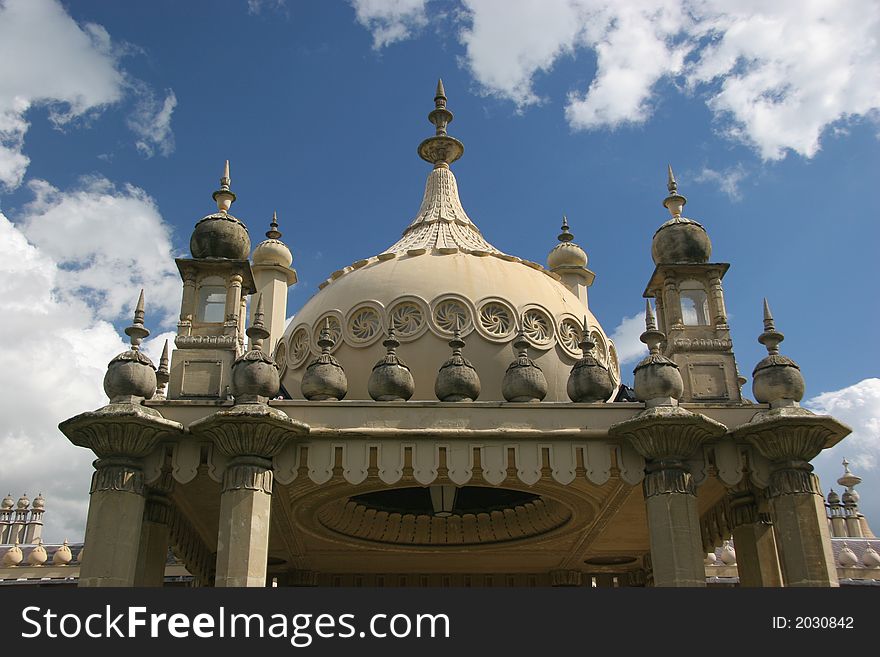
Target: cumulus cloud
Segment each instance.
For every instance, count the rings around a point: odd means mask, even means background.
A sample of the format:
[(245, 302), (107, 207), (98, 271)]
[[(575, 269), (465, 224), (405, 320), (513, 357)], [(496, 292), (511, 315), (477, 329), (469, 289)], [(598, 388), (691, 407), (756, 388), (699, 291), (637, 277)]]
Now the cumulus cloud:
[[(836, 130), (849, 120), (879, 115), (880, 105), (880, 5), (872, 0), (832, 3), (816, 0), (783, 0), (771, 3), (755, 0), (732, 3), (720, 0), (645, 0), (635, 4), (604, 0), (570, 0), (548, 3), (541, 0), (461, 0), (459, 39), (465, 50), (464, 63), (485, 92), (512, 100), (520, 109), (543, 100), (534, 87), (541, 74), (550, 71), (560, 58), (585, 50), (596, 54), (595, 73), (590, 58), (584, 69), (593, 76), (587, 85), (569, 91), (564, 114), (573, 129), (601, 129), (648, 121), (658, 100), (658, 83), (663, 80), (706, 101), (722, 134), (753, 147), (765, 161), (784, 158), (789, 150), (810, 159), (818, 152), (823, 132)], [(372, 30), (377, 49), (414, 34), (405, 21), (372, 22), (361, 18), (360, 5), (376, 8), (375, 2), (355, 1), (360, 23)], [(427, 20), (424, 1), (410, 1), (420, 26)], [(393, 25), (393, 38), (384, 37), (381, 29)]]
[(863, 482), (858, 487), (861, 497), (860, 507), (877, 532), (880, 521), (880, 378), (869, 378), (839, 390), (822, 393), (804, 402), (804, 406), (817, 413), (831, 415), (850, 426), (854, 431), (834, 448), (824, 451), (813, 461), (826, 493), (830, 487), (839, 488), (835, 483), (843, 471), (841, 462), (844, 457), (850, 461), (853, 472), (863, 477)]
[[(88, 294), (69, 285), (70, 270), (52, 256), (53, 240), (46, 250), (29, 241), (21, 230), (0, 213), (0, 274), (4, 281), (4, 294), (0, 296), (0, 314), (5, 319), (0, 327), (0, 359), (6, 373), (0, 384), (0, 486), (14, 495), (43, 493), (47, 500), (46, 541), (77, 540), (83, 536), (93, 455), (89, 451), (72, 446), (56, 427), (60, 421), (85, 410), (98, 408), (107, 402), (101, 385), (107, 362), (127, 347), (109, 320), (118, 320), (131, 313), (141, 281), (113, 278), (113, 269), (105, 270), (107, 287), (115, 285), (127, 300), (112, 312), (105, 306), (105, 318), (97, 317)], [(161, 299), (147, 287), (147, 324), (156, 327), (156, 303)], [(147, 354), (158, 357), (166, 333), (145, 344)], [(129, 265), (136, 271), (145, 271), (145, 265), (136, 254), (128, 252)], [(131, 194), (123, 201), (132, 203)]]
[(165, 100), (160, 102), (153, 91), (147, 85), (138, 84), (138, 99), (133, 112), (129, 117), (127, 122), (129, 127), (137, 136), (136, 146), (137, 150), (147, 157), (152, 157), (157, 151), (166, 157), (174, 151), (175, 144), (171, 124), (172, 115), (178, 101), (172, 89), (166, 90)]
[(157, 101), (144, 83), (130, 76), (120, 67), (119, 57), (136, 50), (114, 44), (105, 28), (94, 23), (77, 24), (57, 0), (6, 0), (0, 3), (0, 60), (9, 64), (0, 67), (0, 189), (13, 190), (22, 184), (30, 161), (24, 150), (26, 134), (30, 126), (30, 115), (37, 108), (46, 110), (51, 124), (60, 129), (92, 116), (130, 96), (136, 98), (134, 116), (129, 123), (138, 138), (137, 148), (149, 156), (155, 149), (166, 155), (174, 148), (169, 119), (177, 101), (172, 91), (167, 93), (164, 102)]
[(357, 21), (373, 34), (374, 48), (379, 49), (393, 43), (407, 39), (415, 34), (427, 24), (426, 6), (429, 0), (352, 0), (352, 5), (355, 9)]
[(150, 291), (153, 318), (168, 324), (179, 310), (180, 280), (174, 267), (169, 227), (163, 221), (152, 199), (142, 190), (131, 185), (116, 186), (104, 177), (83, 178), (80, 186), (62, 191), (43, 180), (30, 181), (28, 186), (34, 197), (16, 217), (18, 227), (25, 237), (65, 273), (55, 279), (54, 292), (60, 301), (77, 300), (87, 301), (99, 319), (113, 320), (123, 315), (133, 302), (132, 294), (143, 286)]
[(742, 200), (742, 193), (740, 189), (740, 183), (746, 178), (746, 171), (744, 165), (740, 164), (720, 170), (716, 170), (705, 166), (695, 178), (695, 182), (700, 182), (711, 183), (717, 185), (721, 191), (729, 197), (731, 201), (737, 202)]
[(634, 363), (646, 355), (647, 351), (645, 344), (638, 339), (645, 329), (645, 316), (643, 311), (628, 317), (624, 317), (613, 331), (610, 337), (614, 341), (617, 351), (620, 365)]

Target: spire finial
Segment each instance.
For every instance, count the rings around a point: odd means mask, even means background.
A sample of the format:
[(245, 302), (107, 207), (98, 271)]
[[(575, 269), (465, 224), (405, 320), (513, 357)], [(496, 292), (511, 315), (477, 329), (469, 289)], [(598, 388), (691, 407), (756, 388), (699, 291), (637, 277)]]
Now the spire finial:
[(129, 336), (132, 350), (138, 350), (143, 339), (149, 336), (150, 332), (144, 325), (144, 290), (141, 289), (134, 313), (133, 324), (125, 329), (125, 333)]
[(279, 239), (282, 237), (282, 233), (278, 229), (277, 215), (277, 211), (273, 211), (273, 215), (272, 219), (270, 223), (270, 229), (265, 234), (267, 238), (272, 239)]
[(583, 319), (583, 331), (581, 340), (578, 345), (582, 352), (582, 357), (592, 354), (592, 353), (596, 346), (596, 342), (592, 339), (592, 333), (586, 314)]
[(772, 316), (766, 296), (763, 301), (763, 316), (764, 332), (759, 336), (758, 341), (766, 347), (769, 355), (773, 356), (779, 354), (779, 345), (784, 339), (784, 334), (776, 330), (774, 319)]
[(646, 305), (645, 318), (646, 328), (645, 332), (640, 335), (640, 340), (648, 346), (651, 355), (659, 355), (659, 345), (665, 338), (665, 334), (658, 330), (654, 313), (649, 300), (646, 299)]
[(165, 399), (166, 393), (166, 386), (170, 379), (169, 362), (169, 343), (167, 339), (164, 342), (163, 348), (156, 374), (157, 386), (154, 398), (159, 399)]
[(569, 226), (566, 215), (563, 215), (561, 230), (561, 232), (558, 236), (558, 240), (561, 242), (571, 242), (574, 238), (573, 234), (569, 231)]
[(263, 297), (262, 293), (258, 293), (256, 299), (256, 305), (253, 318), (253, 322), (246, 332), (251, 342), (250, 346), (251, 350), (260, 351), (262, 350), (263, 341), (269, 337), (271, 333), (264, 327), (264, 314)]
[(453, 114), (447, 107), (447, 100), (441, 78), (438, 82), (434, 100), (436, 108), (428, 114), (428, 119), (435, 127), (435, 135), (423, 141), (419, 146), (418, 151), (421, 158), (433, 164), (437, 168), (446, 168), (463, 154), (464, 148), (461, 142), (447, 134), (447, 126), (453, 119)]
[(231, 184), (229, 160), (225, 161), (223, 176), (220, 178), (220, 188), (211, 195), (217, 204), (219, 212), (226, 213), (231, 205), (236, 200), (236, 196), (230, 189)]
[(677, 192), (677, 183), (670, 163), (667, 172), (667, 187), (669, 194), (664, 200), (663, 204), (670, 212), (673, 217), (680, 217), (683, 207), (687, 202), (686, 198)]
[[(851, 494), (853, 491), (853, 487), (861, 483), (862, 478), (850, 471), (850, 462), (845, 457), (842, 461), (842, 465), (844, 466), (844, 473), (837, 481), (838, 485), (845, 486)], [(852, 499), (852, 495), (849, 495), (850, 499)], [(857, 497), (855, 501), (859, 501)]]
[(322, 354), (326, 354), (329, 355), (331, 349), (335, 343), (335, 341), (332, 337), (330, 326), (330, 321), (329, 317), (325, 317), (324, 324), (319, 334), (319, 338), (317, 342), (318, 346), (322, 348)]

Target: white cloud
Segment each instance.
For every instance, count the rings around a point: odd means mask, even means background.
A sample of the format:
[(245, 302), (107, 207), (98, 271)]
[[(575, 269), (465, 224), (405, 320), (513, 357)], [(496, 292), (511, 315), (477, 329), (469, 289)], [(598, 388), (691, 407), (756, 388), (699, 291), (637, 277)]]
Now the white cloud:
[(823, 451), (813, 462), (826, 493), (832, 487), (840, 491), (840, 486), (836, 485), (836, 480), (843, 472), (841, 461), (845, 456), (851, 463), (851, 471), (863, 477), (863, 481), (857, 488), (861, 496), (860, 507), (876, 532), (880, 523), (880, 378), (868, 378), (840, 390), (822, 393), (804, 402), (804, 406), (817, 413), (831, 415), (850, 426), (854, 431), (833, 449)]
[(427, 24), (426, 6), (429, 0), (352, 0), (358, 22), (364, 27), (371, 32), (374, 40), (374, 48), (379, 49), (393, 43), (407, 39), (415, 34)]
[(128, 126), (139, 138), (136, 142), (136, 149), (147, 157), (152, 157), (157, 150), (166, 157), (174, 151), (175, 144), (171, 124), (172, 115), (178, 101), (172, 89), (167, 90), (165, 99), (160, 104), (155, 94), (146, 84), (138, 83), (138, 97), (134, 111), (128, 118)]
[(30, 161), (23, 149), (33, 110), (46, 109), (51, 125), (60, 129), (87, 119), (129, 96), (136, 98), (134, 114), (129, 123), (138, 138), (137, 148), (149, 156), (155, 150), (167, 155), (173, 148), (173, 137), (170, 128), (170, 118), (176, 102), (173, 92), (168, 92), (163, 103), (155, 101), (153, 92), (142, 82), (128, 75), (119, 65), (119, 57), (138, 51), (133, 47), (115, 44), (104, 27), (91, 23), (78, 25), (57, 0), (6, 0), (0, 3), (0, 61), (6, 62), (0, 69), (0, 189), (12, 190), (21, 185)]
[(81, 187), (60, 191), (44, 180), (33, 180), (28, 185), (35, 198), (24, 206), (16, 221), (22, 233), (65, 272), (55, 280), (55, 292), (59, 300), (79, 299), (88, 302), (99, 319), (112, 320), (122, 316), (133, 303), (132, 294), (142, 287), (148, 289), (152, 299), (153, 319), (167, 325), (179, 311), (180, 281), (174, 265), (169, 228), (163, 221), (152, 199), (142, 189), (126, 184), (120, 189), (104, 178), (84, 178)]
[[(47, 541), (80, 540), (83, 536), (93, 453), (74, 446), (56, 429), (59, 422), (85, 410), (94, 409), (108, 403), (101, 386), (107, 362), (126, 347), (111, 323), (96, 316), (87, 299), (74, 293), (57, 293), (68, 287), (64, 280), (69, 274), (44, 250), (27, 241), (23, 233), (0, 212), (0, 274), (4, 282), (4, 294), (0, 296), (0, 357), (5, 375), (0, 384), (0, 487), (16, 496), (26, 491), (32, 498), (41, 491), (47, 499), (45, 537)], [(129, 297), (125, 314), (129, 313), (136, 299), (137, 290), (127, 279), (116, 282)], [(155, 296), (147, 289), (147, 325), (156, 326)], [(145, 344), (148, 354), (159, 354), (163, 335)], [(137, 269), (141, 265), (136, 261), (129, 263)]]
[(286, 0), (247, 0), (248, 12), (255, 15), (260, 14), (265, 9), (267, 10), (286, 11)]
[(716, 184), (722, 192), (726, 194), (732, 201), (737, 202), (742, 200), (742, 194), (739, 186), (746, 176), (746, 171), (744, 165), (740, 164), (720, 170), (715, 170), (708, 167), (704, 167), (694, 180), (699, 183), (703, 182)]
[(647, 347), (639, 340), (640, 336), (645, 330), (645, 316), (643, 311), (632, 316), (624, 317), (614, 330), (610, 337), (614, 341), (619, 361), (621, 365), (633, 363), (647, 355)]
[[(636, 3), (583, 0), (548, 2), (541, 0), (461, 0), (459, 39), (465, 49), (464, 63), (485, 92), (512, 100), (519, 109), (543, 100), (533, 87), (540, 74), (550, 71), (559, 59), (586, 50), (596, 53), (595, 74), (589, 57), (583, 69), (593, 77), (587, 85), (569, 91), (565, 113), (572, 129), (612, 128), (647, 121), (658, 101), (657, 84), (663, 79), (706, 101), (722, 134), (753, 147), (765, 161), (784, 158), (789, 150), (810, 159), (819, 151), (822, 133), (840, 129), (842, 123), (865, 116), (876, 120), (880, 107), (880, 6), (873, 0), (830, 3), (824, 0), (745, 0), (735, 3), (724, 0), (646, 0)], [(380, 15), (377, 2), (355, 2), (360, 22), (373, 31), (376, 48), (413, 35), (406, 22), (386, 17), (387, 25), (393, 27), (393, 38), (384, 38), (378, 30), (385, 24), (362, 19), (361, 5)], [(425, 20), (425, 1), (414, 1), (408, 5), (416, 8), (420, 26)]]

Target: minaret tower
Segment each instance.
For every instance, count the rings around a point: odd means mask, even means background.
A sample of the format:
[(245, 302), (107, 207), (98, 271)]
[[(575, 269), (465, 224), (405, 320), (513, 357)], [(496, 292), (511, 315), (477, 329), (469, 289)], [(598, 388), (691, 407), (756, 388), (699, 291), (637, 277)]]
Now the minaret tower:
[(244, 352), (246, 297), (256, 291), (249, 259), (251, 241), (244, 223), (230, 214), (229, 209), (236, 197), (230, 188), (229, 162), (227, 160), (219, 189), (212, 194), (219, 210), (201, 219), (196, 225), (190, 240), (191, 258), (180, 258), (176, 260), (183, 282), (183, 293), (180, 317), (171, 366), (168, 399), (193, 398), (225, 399), (230, 395), (231, 367), (237, 356)]
[(681, 215), (687, 199), (679, 193), (671, 165), (668, 170), (668, 195), (662, 203), (673, 216), (655, 232), (652, 244), (652, 256), (656, 267), (644, 293), (645, 297), (655, 299), (660, 331), (667, 335), (662, 354), (673, 360), (681, 369), (684, 386), (682, 401), (742, 401), (737, 380), (737, 371), (725, 306), (721, 280), (729, 268), (729, 263), (710, 263), (711, 242), (705, 228), (697, 222)]
[[(272, 354), (285, 328), (288, 288), (297, 282), (297, 275), (295, 269), (291, 268), (292, 258), (291, 252), (281, 239), (282, 233), (278, 230), (277, 211), (270, 222), (270, 230), (265, 233), (267, 238), (254, 249), (252, 270), (257, 291), (262, 297), (265, 310), (265, 329), (271, 332), (264, 346), (265, 353)], [(251, 313), (250, 324), (254, 323), (255, 306)]]

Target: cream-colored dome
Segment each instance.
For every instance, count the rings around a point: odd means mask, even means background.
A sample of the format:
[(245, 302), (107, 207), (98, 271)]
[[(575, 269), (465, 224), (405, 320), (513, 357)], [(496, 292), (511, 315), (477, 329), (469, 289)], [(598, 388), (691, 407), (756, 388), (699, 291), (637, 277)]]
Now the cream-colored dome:
[(522, 316), (531, 358), (543, 369), (549, 387), (545, 401), (568, 401), (566, 386), (570, 370), (581, 354), (578, 346), (585, 314), (597, 345), (596, 356), (609, 366), (615, 384), (621, 380), (614, 346), (579, 299), (541, 265), (501, 253), (484, 239), (459, 202), (456, 180), (447, 165), (440, 164), (429, 175), (421, 208), (399, 242), (378, 256), (367, 258), (335, 273), (293, 318), (276, 350), (285, 390), (294, 398), (301, 398), (300, 383), (308, 363), (319, 353), (317, 338), (328, 317), (335, 342), (333, 354), (345, 369), (349, 384), (348, 399), (370, 399), (367, 386), (372, 367), (386, 354), (381, 342), (392, 322), (401, 345), (396, 352), (408, 363), (415, 381), (414, 400), (435, 400), (434, 383), (439, 368), (449, 356), (449, 341), (457, 325), (467, 343), (462, 354), (475, 366), (483, 386), (479, 401), (504, 401), (501, 390), (503, 376), (514, 355), (512, 345)]
[(279, 265), (285, 267), (289, 267), (292, 262), (292, 256), (290, 251), (286, 245), (281, 241), (276, 239), (267, 239), (260, 243), (254, 250), (252, 259), (254, 265)]

